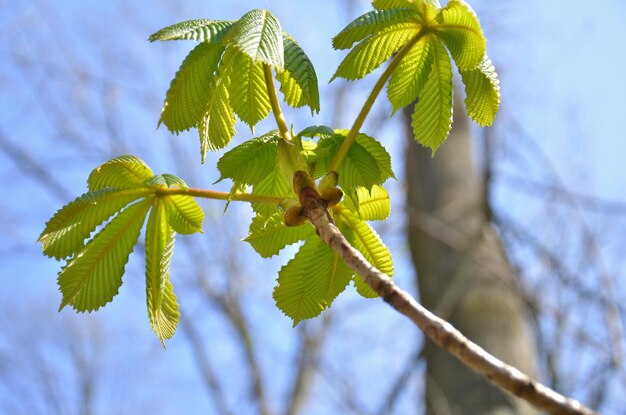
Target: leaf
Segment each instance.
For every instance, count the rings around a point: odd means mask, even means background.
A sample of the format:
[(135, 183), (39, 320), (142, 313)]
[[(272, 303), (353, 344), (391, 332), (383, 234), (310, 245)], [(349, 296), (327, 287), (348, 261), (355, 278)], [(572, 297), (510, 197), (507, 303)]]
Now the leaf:
[(234, 21), (219, 21), (203, 19), (199, 19), (181, 22), (164, 28), (149, 36), (149, 42), (159, 41), (176, 40), (191, 40), (212, 43), (219, 43), (233, 25)]
[(201, 43), (190, 52), (181, 65), (170, 85), (163, 107), (159, 124), (163, 122), (171, 132), (176, 133), (196, 127), (201, 120), (206, 110), (208, 98), (211, 91), (211, 86), (218, 63), (224, 49), (220, 45)]
[(339, 256), (333, 251), (318, 237), (311, 237), (304, 244), (294, 258), (279, 270), (278, 284), (273, 293), (277, 307), (293, 320), (295, 326), (302, 320), (311, 318), (318, 315), (331, 304), (334, 299), (344, 290), (350, 281), (352, 272)]
[(72, 259), (68, 263), (58, 275), (58, 284), (63, 297), (60, 309), (70, 303), (76, 311), (91, 311), (96, 310), (112, 300), (121, 285), (125, 266), (136, 242), (148, 211), (153, 201), (149, 198), (129, 206), (116, 216)]
[[(390, 177), (394, 177), (389, 154), (375, 139), (364, 134), (359, 134), (343, 162), (338, 169), (338, 183), (345, 192), (358, 187), (364, 187), (369, 189), (375, 184), (381, 184)], [(328, 169), (329, 165), (345, 139), (347, 130), (336, 130), (336, 134), (331, 137), (322, 137), (319, 142), (316, 151), (325, 155), (317, 159), (315, 177), (321, 177)]]
[(382, 186), (374, 185), (371, 191), (362, 187), (356, 188), (356, 198), (358, 202), (356, 206), (351, 198), (346, 198), (344, 202), (345, 207), (347, 208), (362, 220), (385, 220), (390, 214), (391, 204), (389, 196), (387, 192)]
[(253, 138), (227, 152), (221, 157), (217, 164), (218, 169), (221, 175), (220, 179), (229, 178), (236, 182), (254, 185), (258, 184), (263, 180), (276, 168), (278, 156), (279, 133), (275, 130), (260, 137)]
[(228, 85), (228, 90), (230, 98), (230, 103), (234, 111), (242, 121), (252, 127), (267, 116), (271, 109), (270, 99), (268, 95), (262, 63), (256, 63), (245, 54), (237, 53), (232, 59), (227, 70), (230, 81)]
[(130, 155), (123, 155), (110, 160), (93, 170), (89, 176), (88, 181), (88, 189), (92, 192), (109, 187), (113, 187), (119, 189), (126, 189), (142, 187), (145, 180), (153, 176), (152, 170), (140, 158)]
[(292, 227), (288, 227), (284, 224), (282, 212), (278, 212), (269, 217), (255, 216), (250, 226), (249, 233), (244, 240), (250, 244), (261, 257), (267, 258), (277, 254), (286, 246), (307, 238), (315, 233), (314, 229), (310, 224), (306, 223), (300, 226)]
[[(338, 227), (350, 244), (362, 254), (368, 262), (390, 277), (393, 275), (393, 262), (391, 254), (378, 235), (367, 223), (351, 213), (346, 209), (339, 208), (334, 210), (336, 223)], [(361, 295), (368, 298), (373, 298), (378, 295), (365, 283), (361, 277), (355, 275), (354, 280), (357, 291)]]
[(334, 130), (328, 126), (322, 125), (315, 125), (304, 128), (301, 132), (296, 135), (302, 138), (302, 136), (307, 137), (316, 137), (331, 136), (335, 134)]
[(173, 195), (162, 197), (168, 209), (169, 224), (177, 233), (184, 234), (201, 233), (204, 216), (203, 210), (198, 204), (193, 197), (182, 195)]
[(293, 38), (288, 35), (283, 36), (285, 66), (283, 72), (277, 72), (276, 78), (281, 84), (280, 91), (283, 93), (285, 102), (296, 109), (306, 105), (310, 107), (312, 113), (319, 112), (320, 108), (319, 100), (318, 81), (314, 67), (308, 57)]
[(500, 100), (500, 90), (499, 81), (494, 66), (486, 55), (480, 65), (475, 69), (468, 71), (460, 71), (465, 88), (466, 94), (465, 102), (467, 110), (467, 114), (477, 123), (482, 126), (490, 126), (494, 121), (499, 108)]
[(230, 99), (227, 87), (223, 79), (220, 78), (215, 80), (209, 93), (208, 104), (205, 112), (198, 125), (198, 130), (201, 147), (201, 160), (203, 164), (206, 159), (206, 154), (208, 150), (215, 151), (225, 147), (229, 144), (236, 132), (235, 127), (236, 119), (234, 111), (230, 103)]
[(46, 223), (46, 227), (37, 241), (42, 243), (42, 248), (45, 255), (59, 259), (69, 257), (83, 248), (85, 239), (101, 224), (128, 204), (151, 193), (148, 189), (135, 189), (119, 190), (109, 187), (101, 190), (85, 193), (56, 212), (54, 216)]
[(168, 222), (168, 207), (161, 199), (156, 198), (146, 229), (145, 245), (146, 267), (146, 299), (149, 319), (153, 330), (161, 342), (165, 347), (165, 340), (172, 337), (176, 329), (180, 315), (178, 306), (171, 282), (169, 273), (174, 244), (174, 232)]
[[(293, 193), (290, 184), (285, 179), (282, 173), (278, 169), (271, 172), (260, 182), (252, 189), (252, 194), (257, 194), (269, 196), (286, 197), (290, 195), (293, 197)], [(277, 205), (265, 203), (252, 203), (252, 207), (255, 212), (262, 216), (268, 216), (281, 211)]]
[(161, 187), (171, 188), (175, 188), (188, 189), (187, 185), (182, 179), (177, 176), (170, 174), (159, 174), (161, 175), (156, 175), (145, 181), (145, 185), (153, 188), (157, 189)]
[(435, 38), (430, 38), (430, 43), (433, 50), (433, 60), (432, 69), (425, 86), (415, 107), (412, 119), (412, 125), (415, 137), (419, 143), (436, 151), (447, 137), (452, 123), (452, 73), (450, 59), (445, 49), (439, 40)]
[(433, 53), (430, 46), (429, 36), (424, 36), (411, 48), (399, 64), (392, 74), (387, 87), (387, 95), (389, 100), (392, 105), (394, 114), (399, 109), (404, 107), (415, 101), (425, 85), (431, 70), (433, 59)]
[(407, 21), (409, 17), (416, 13), (410, 9), (403, 9), (395, 8), (384, 10), (373, 10), (362, 15), (349, 24), (338, 34), (332, 39), (333, 48), (338, 49), (347, 49), (351, 48), (353, 44), (362, 40), (369, 36), (377, 33), (391, 26)]
[(375, 8), (379, 10), (391, 9), (400, 8), (413, 8), (418, 9), (423, 6), (428, 5), (433, 6), (438, 8), (441, 7), (439, 0), (373, 0), (372, 3)]
[(234, 45), (242, 52), (251, 58), (253, 63), (265, 63), (280, 71), (284, 66), (283, 38), (281, 26), (275, 16), (268, 11), (259, 9), (255, 9), (243, 15), (234, 25), (230, 31), (226, 39), (227, 42)]
[(402, 23), (391, 26), (380, 32), (367, 38), (352, 49), (340, 64), (331, 81), (338, 77), (342, 77), (349, 80), (353, 80), (362, 78), (377, 68), (393, 54), (411, 39), (419, 33), (421, 27), (414, 22), (412, 23)]
[(460, 70), (470, 70), (476, 68), (480, 63), (486, 52), (486, 40), (483, 34), (476, 14), (468, 4), (461, 0), (450, 0), (446, 6), (440, 10), (436, 20), (439, 23), (435, 27), (434, 33), (443, 40)]

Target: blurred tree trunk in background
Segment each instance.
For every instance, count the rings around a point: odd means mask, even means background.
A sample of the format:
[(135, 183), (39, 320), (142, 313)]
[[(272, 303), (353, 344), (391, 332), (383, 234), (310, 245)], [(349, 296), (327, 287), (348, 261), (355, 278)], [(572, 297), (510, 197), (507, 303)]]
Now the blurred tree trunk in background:
[[(469, 124), (459, 98), (455, 104), (455, 120), (450, 137), (432, 158), (430, 149), (422, 147), (414, 141), (410, 124), (412, 111), (405, 112), (408, 141), (406, 157), (408, 237), (422, 304), (450, 322), (471, 339), (496, 356), (528, 373), (533, 373), (535, 364), (533, 335), (527, 320), (525, 306), (518, 288), (517, 279), (508, 262), (499, 237), (490, 222), (489, 206), (485, 196), (485, 185), (472, 158)], [(445, 351), (427, 341), (422, 352), (427, 364), (426, 377), (426, 402), (428, 414), (535, 414), (533, 410), (520, 401), (500, 391), (488, 381), (462, 365)]]

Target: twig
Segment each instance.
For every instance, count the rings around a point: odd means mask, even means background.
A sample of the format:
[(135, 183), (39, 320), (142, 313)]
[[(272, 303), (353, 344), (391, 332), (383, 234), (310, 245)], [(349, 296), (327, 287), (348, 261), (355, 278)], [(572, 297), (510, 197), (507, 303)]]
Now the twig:
[(307, 198), (304, 205), (303, 213), (316, 228), (319, 235), (359, 276), (393, 308), (406, 316), (416, 325), (436, 344), (451, 353), (467, 366), (481, 374), (503, 389), (543, 410), (556, 414), (591, 415), (597, 413), (575, 400), (563, 396), (526, 375), (517, 369), (499, 360), (471, 341), (449, 323), (433, 314), (416, 301), (409, 293), (401, 289), (386, 275), (370, 264), (359, 251), (352, 247), (336, 226), (331, 224), (323, 208), (315, 198)]

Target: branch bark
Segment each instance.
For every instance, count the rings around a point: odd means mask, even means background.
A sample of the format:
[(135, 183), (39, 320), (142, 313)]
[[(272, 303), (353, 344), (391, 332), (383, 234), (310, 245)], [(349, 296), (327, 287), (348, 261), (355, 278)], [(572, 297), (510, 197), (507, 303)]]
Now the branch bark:
[(315, 197), (309, 197), (305, 200), (303, 213), (316, 228), (319, 235), (326, 244), (332, 249), (386, 302), (397, 311), (405, 315), (417, 326), (436, 344), (449, 352), (466, 365), (484, 376), (501, 388), (530, 403), (539, 409), (555, 414), (592, 415), (597, 413), (573, 399), (562, 395), (526, 375), (517, 369), (496, 358), (471, 341), (449, 323), (433, 314), (416, 301), (409, 293), (401, 289), (386, 275), (370, 264), (359, 251), (353, 248), (336, 226), (331, 223), (323, 207)]

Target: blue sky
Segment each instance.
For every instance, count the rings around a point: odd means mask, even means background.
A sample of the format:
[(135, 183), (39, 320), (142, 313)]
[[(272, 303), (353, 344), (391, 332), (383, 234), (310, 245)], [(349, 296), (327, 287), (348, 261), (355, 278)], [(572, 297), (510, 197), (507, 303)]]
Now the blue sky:
[[(192, 133), (173, 138), (163, 129), (155, 130), (162, 99), (172, 76), (192, 44), (171, 42), (152, 44), (145, 41), (150, 33), (177, 21), (196, 18), (235, 19), (251, 8), (268, 8), (278, 16), (285, 30), (297, 39), (316, 65), (323, 100), (321, 114), (313, 121), (306, 111), (286, 110), (288, 119), (298, 125), (330, 123), (334, 118), (329, 101), (344, 80), (326, 84), (344, 54), (330, 48), (330, 38), (348, 23), (341, 2), (291, 0), (259, 1), (115, 2), (55, 1), (0, 1), (0, 51), (4, 62), (0, 71), (0, 133), (78, 196), (91, 169), (103, 161), (102, 154), (133, 151), (159, 172), (174, 171), (173, 145), (194, 163), (198, 161), (196, 136)], [(489, 54), (499, 70), (503, 96), (503, 128), (520, 125), (524, 131), (511, 131), (503, 147), (526, 159), (526, 167), (509, 158), (497, 161), (497, 168), (516, 176), (546, 181), (544, 163), (528, 150), (527, 136), (545, 152), (568, 190), (626, 204), (623, 181), (626, 138), (622, 125), (626, 87), (622, 73), (626, 65), (623, 42), (626, 37), (626, 3), (619, 1), (588, 2), (496, 1), (470, 1), (481, 19), (487, 36)], [(59, 264), (42, 256), (34, 242), (47, 218), (66, 201), (34, 182), (2, 152), (0, 156), (0, 170), (5, 178), (5, 197), (0, 203), (5, 227), (0, 245), (2, 279), (10, 281), (0, 293), (0, 300), (11, 303), (49, 302), (53, 307), (57, 299), (55, 278)], [(202, 394), (182, 335), (174, 339), (165, 355), (157, 346), (146, 322), (140, 278), (123, 289), (118, 299), (97, 314), (117, 330), (133, 332), (132, 338), (123, 338), (115, 353), (132, 355), (149, 349), (160, 356), (154, 379), (173, 366), (182, 366), (178, 395), (191, 408), (208, 403), (194, 400)], [(293, 350), (290, 323), (272, 307), (271, 295), (276, 271), (288, 256), (262, 263), (254, 257), (250, 248), (242, 244), (240, 248), (250, 274), (267, 269), (268, 274), (250, 295), (250, 319), (260, 327), (267, 323), (276, 337), (263, 340), (261, 348), (270, 351), (284, 346), (284, 354)], [(413, 276), (402, 235), (401, 195), (403, 182), (389, 183), (397, 196), (386, 236), (394, 254), (399, 282), (412, 289)], [(497, 184), (494, 200), (497, 207), (525, 223), (546, 213), (542, 202), (520, 196), (504, 184)], [(345, 293), (338, 301), (338, 310), (362, 307), (365, 316), (379, 313), (391, 328), (408, 327), (378, 302), (362, 306), (356, 295)], [(609, 272), (619, 275), (626, 265), (617, 248), (624, 240), (614, 229), (600, 235)], [(383, 125), (365, 124), (364, 132), (377, 131), (393, 153), (395, 170), (400, 173), (403, 144), (396, 139), (398, 124), (393, 120)], [(354, 88), (355, 98), (346, 104), (340, 127), (348, 127), (376, 77), (374, 73)], [(209, 186), (217, 179), (213, 156), (194, 178), (194, 185)], [(77, 152), (75, 145), (62, 138), (90, 130), (89, 151)], [(245, 235), (247, 208), (229, 210), (241, 238)], [(353, 334), (367, 326), (367, 318), (355, 315), (344, 323)], [(382, 342), (372, 355), (371, 366), (380, 367), (387, 355)], [(584, 216), (594, 230), (607, 226), (602, 217)], [(220, 350), (222, 358), (236, 366), (237, 357), (226, 346)], [(227, 339), (229, 330), (216, 322), (207, 328)], [(115, 114), (104, 114), (102, 95), (115, 104)], [(251, 137), (248, 128), (238, 124), (239, 141)], [(388, 104), (380, 99), (373, 111), (390, 113)], [(606, 413), (624, 403), (617, 392)], [(355, 6), (354, 17), (368, 9), (366, 0)], [(351, 342), (337, 342), (336, 348), (351, 348)], [(239, 383), (235, 375), (227, 378), (227, 385)], [(137, 258), (129, 265), (139, 270), (141, 259)], [(277, 383), (287, 382), (286, 368)], [(410, 353), (397, 344), (399, 356)], [(216, 265), (215, 275), (227, 277)], [(108, 115), (115, 125), (105, 128)], [(79, 88), (85, 79), (92, 88)], [(257, 129), (272, 127), (268, 121)], [(60, 122), (55, 111), (66, 117)], [(142, 390), (148, 397), (155, 391)], [(221, 205), (213, 209), (221, 215)], [(191, 310), (202, 306), (190, 304)], [(110, 136), (117, 138), (111, 146)]]

